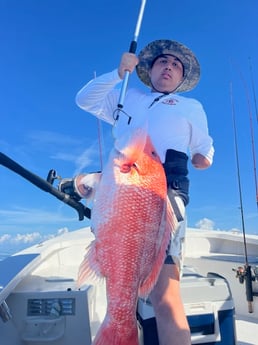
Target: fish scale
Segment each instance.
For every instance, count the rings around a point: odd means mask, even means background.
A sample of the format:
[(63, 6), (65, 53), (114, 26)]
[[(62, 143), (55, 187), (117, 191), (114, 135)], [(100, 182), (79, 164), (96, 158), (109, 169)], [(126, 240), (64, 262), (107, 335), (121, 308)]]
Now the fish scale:
[(165, 258), (165, 254), (170, 238), (171, 232), (177, 225), (173, 211), (167, 197), (167, 190), (166, 179), (163, 167), (149, 137), (140, 137), (137, 131), (123, 151), (114, 150), (111, 154), (107, 165), (103, 171), (100, 183), (96, 192), (92, 213), (92, 227), (96, 238), (92, 243), (80, 267), (78, 283), (80, 284), (93, 273), (106, 278), (107, 310), (105, 318), (94, 340), (93, 345), (138, 345), (138, 336), (136, 316), (136, 309), (138, 297), (147, 297), (156, 282)]

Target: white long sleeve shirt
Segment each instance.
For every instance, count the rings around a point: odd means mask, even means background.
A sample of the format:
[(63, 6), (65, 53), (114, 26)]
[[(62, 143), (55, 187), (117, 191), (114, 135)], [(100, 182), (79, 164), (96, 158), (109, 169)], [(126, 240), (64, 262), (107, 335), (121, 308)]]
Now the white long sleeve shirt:
[[(214, 151), (212, 138), (209, 135), (206, 115), (201, 103), (194, 99), (181, 96), (173, 93), (166, 95), (156, 92), (145, 93), (136, 89), (128, 89), (124, 102), (122, 112), (119, 112), (119, 116), (117, 121), (115, 121), (120, 92), (115, 86), (121, 81), (117, 69), (109, 73), (103, 75), (94, 79), (84, 86), (78, 93), (76, 97), (76, 102), (79, 107), (101, 119), (115, 126), (114, 134), (116, 139), (124, 134), (128, 130), (139, 127), (144, 123), (148, 122), (148, 133), (159, 155), (162, 162), (164, 162), (166, 151), (172, 149), (185, 153), (192, 158), (197, 152), (207, 158), (210, 163), (212, 163)], [(130, 117), (130, 124), (127, 123)]]

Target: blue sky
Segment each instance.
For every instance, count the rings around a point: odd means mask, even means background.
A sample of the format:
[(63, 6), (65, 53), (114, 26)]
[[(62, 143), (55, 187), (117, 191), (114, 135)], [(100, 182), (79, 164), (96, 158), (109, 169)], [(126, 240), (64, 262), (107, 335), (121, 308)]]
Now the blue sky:
[[(69, 177), (79, 172), (95, 171), (100, 169), (100, 160), (98, 138), (98, 122), (94, 117), (78, 108), (75, 103), (76, 92), (92, 77), (109, 71), (118, 66), (122, 53), (128, 49), (133, 36), (141, 1), (134, 0), (101, 0), (97, 1), (75, 0), (0, 0), (0, 29), (1, 43), (0, 66), (1, 151), (29, 170), (44, 178), (52, 167), (63, 177)], [(234, 142), (230, 85), (232, 85), (236, 120), (241, 182), (246, 232), (258, 234), (258, 213), (256, 203), (254, 170), (250, 124), (251, 117), (254, 131), (254, 144), (257, 148), (257, 120), (254, 97), (258, 91), (258, 33), (257, 24), (258, 2), (254, 0), (241, 1), (237, 0), (183, 0), (175, 2), (168, 0), (147, 0), (138, 43), (137, 52), (152, 40), (166, 38), (182, 42), (194, 51), (201, 64), (202, 76), (199, 84), (193, 91), (183, 94), (201, 101), (207, 113), (210, 133), (213, 138), (216, 151), (213, 166), (205, 171), (197, 171), (190, 167), (191, 191), (191, 201), (188, 207), (188, 224), (192, 227), (206, 226), (223, 230), (242, 229), (239, 205), (239, 199)], [(71, 230), (89, 225), (88, 221), (79, 222), (75, 211), (4, 167), (0, 165), (1, 187), (0, 210), (0, 248), (4, 250), (18, 243), (28, 244), (67, 229)], [(111, 128), (102, 125), (104, 162), (111, 146)], [(129, 80), (129, 86), (142, 86), (133, 74)]]

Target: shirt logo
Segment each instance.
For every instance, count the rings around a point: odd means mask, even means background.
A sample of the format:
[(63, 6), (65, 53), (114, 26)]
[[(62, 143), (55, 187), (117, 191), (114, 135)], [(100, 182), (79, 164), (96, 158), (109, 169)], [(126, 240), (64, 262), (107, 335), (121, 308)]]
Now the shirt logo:
[(178, 102), (178, 100), (173, 98), (169, 98), (171, 99), (165, 99), (161, 102), (164, 104), (171, 105), (176, 105)]

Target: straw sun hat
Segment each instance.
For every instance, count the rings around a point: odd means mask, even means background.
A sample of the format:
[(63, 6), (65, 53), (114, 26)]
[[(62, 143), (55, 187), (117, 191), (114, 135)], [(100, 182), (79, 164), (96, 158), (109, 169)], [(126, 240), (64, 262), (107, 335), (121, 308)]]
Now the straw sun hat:
[(143, 83), (149, 87), (152, 87), (151, 81), (149, 76), (149, 72), (152, 66), (153, 60), (160, 55), (164, 54), (168, 54), (172, 55), (176, 57), (180, 60), (183, 65), (184, 69), (184, 78), (181, 84), (173, 91), (179, 92), (188, 91), (192, 89), (196, 86), (199, 81), (200, 77), (200, 66), (198, 61), (193, 53), (190, 49), (178, 42), (170, 40), (157, 40), (150, 43), (144, 48), (143, 48), (139, 54), (139, 63), (136, 68), (137, 75)]

